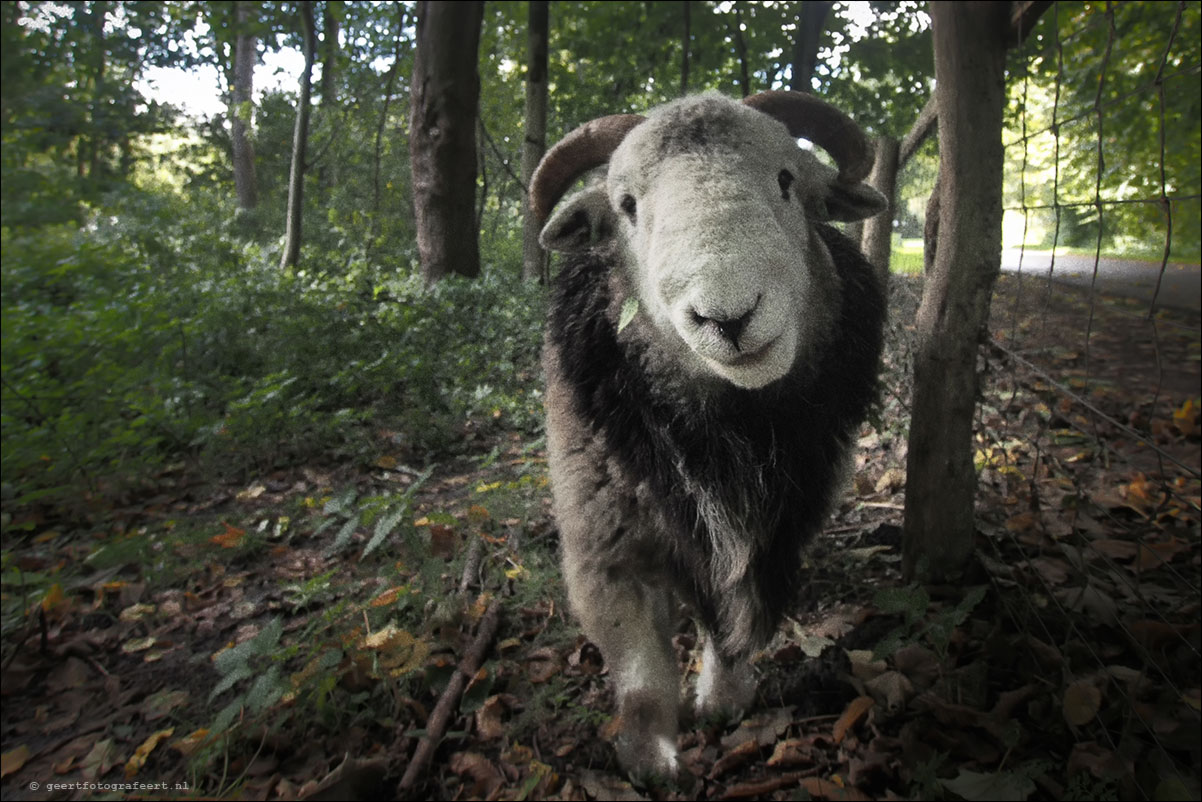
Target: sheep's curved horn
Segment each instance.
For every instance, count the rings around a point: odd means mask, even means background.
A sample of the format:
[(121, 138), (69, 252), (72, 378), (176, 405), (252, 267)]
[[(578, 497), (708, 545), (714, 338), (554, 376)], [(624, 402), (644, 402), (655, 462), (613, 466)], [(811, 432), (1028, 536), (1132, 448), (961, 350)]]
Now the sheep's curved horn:
[(606, 163), (628, 133), (645, 119), (642, 115), (620, 114), (595, 119), (575, 129), (544, 155), (531, 179), (529, 190), (529, 203), (536, 215), (540, 225), (548, 218), (555, 205), (574, 181), (590, 169)]
[(874, 152), (868, 138), (853, 120), (837, 108), (805, 92), (773, 90), (762, 92), (744, 99), (743, 103), (775, 118), (787, 126), (792, 136), (810, 140), (831, 154), (839, 168), (839, 182), (849, 184), (859, 183), (870, 173), (874, 159)]

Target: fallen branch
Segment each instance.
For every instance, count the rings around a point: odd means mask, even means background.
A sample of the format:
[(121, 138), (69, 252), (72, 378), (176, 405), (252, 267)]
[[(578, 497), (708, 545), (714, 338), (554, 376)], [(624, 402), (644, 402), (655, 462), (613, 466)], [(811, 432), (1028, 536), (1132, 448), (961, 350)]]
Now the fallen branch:
[(397, 788), (397, 798), (408, 798), (407, 792), (414, 784), (430, 760), (457, 709), (458, 703), (468, 681), (477, 673), (494, 638), (499, 624), (500, 599), (494, 599), (482, 617), (475, 639), (453, 675), (430, 716), (427, 722), (426, 733), (421, 739), (408, 766)]
[(483, 539), (479, 536), (472, 538), (464, 565), (458, 590), (460, 595), (465, 594), (475, 580), (480, 566), (483, 550)]

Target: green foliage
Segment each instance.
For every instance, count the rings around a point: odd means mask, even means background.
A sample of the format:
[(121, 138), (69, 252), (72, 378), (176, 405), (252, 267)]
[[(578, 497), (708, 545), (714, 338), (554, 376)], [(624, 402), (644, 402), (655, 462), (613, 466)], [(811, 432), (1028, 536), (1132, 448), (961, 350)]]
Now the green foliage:
[(1197, 258), (1200, 237), (1198, 195), (1202, 185), (1202, 103), (1197, 90), (1197, 72), (1202, 59), (1202, 6), (1196, 3), (1107, 3), (1052, 4), (1024, 46), (1012, 52), (1008, 133), (1007, 172), (1016, 179), (1007, 183), (1005, 207), (1034, 209), (1028, 215), (1028, 245), (1061, 245), (1122, 250), (1163, 250), (1168, 229), (1167, 213), (1172, 213), (1172, 259)]
[(994, 800), (1011, 802), (1023, 802), (1035, 789), (1035, 784), (1031, 778), (1022, 773), (1012, 772), (982, 773), (961, 769), (956, 778), (940, 781), (944, 787), (966, 800)]
[(432, 469), (428, 469), (419, 475), (400, 493), (384, 493), (359, 499), (353, 487), (327, 502), (322, 510), (327, 519), (317, 528), (317, 534), (339, 523), (336, 536), (326, 549), (327, 556), (345, 549), (355, 532), (361, 527), (371, 527), (372, 533), (360, 556), (364, 560), (384, 543), (397, 529), (408, 516), (412, 498), (430, 476)]
[(20, 489), (15, 504), (75, 496), (78, 482), (104, 493), (137, 484), (181, 456), (208, 470), (237, 475), (324, 453), (356, 454), (373, 445), (368, 423), (393, 428), (407, 449), (445, 449), (461, 437), (465, 427), (509, 426), (534, 433), (542, 421), (537, 367), (544, 291), (503, 277), (495, 267), (477, 282), (447, 281), (427, 293), (415, 278), (356, 256), (345, 269), (312, 253), (296, 276), (280, 275), (271, 249), (237, 242), (219, 216), (224, 210), (162, 194), (133, 193), (86, 231), (63, 226), (3, 230), (3, 468), (6, 479)]
[(986, 586), (979, 586), (969, 589), (961, 600), (953, 607), (943, 609), (931, 614), (927, 612), (930, 602), (929, 593), (920, 585), (913, 583), (905, 587), (885, 588), (875, 593), (873, 603), (882, 613), (903, 615), (904, 622), (884, 637), (874, 650), (874, 656), (879, 659), (885, 659), (906, 643), (916, 642), (924, 638), (930, 643), (941, 658), (946, 658), (950, 642), (956, 627), (963, 623), (979, 603), (985, 598)]

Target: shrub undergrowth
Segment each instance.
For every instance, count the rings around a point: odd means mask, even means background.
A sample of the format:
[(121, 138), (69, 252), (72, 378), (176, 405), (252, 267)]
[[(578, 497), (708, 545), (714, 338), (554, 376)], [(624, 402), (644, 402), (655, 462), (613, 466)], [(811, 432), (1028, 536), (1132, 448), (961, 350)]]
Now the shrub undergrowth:
[(227, 207), (162, 193), (128, 193), (82, 230), (71, 224), (3, 229), (2, 461), (6, 512), (38, 501), (59, 504), (85, 495), (101, 499), (150, 483), (163, 471), (185, 465), (213, 476), (236, 476), (322, 456), (369, 456), (382, 431), (422, 459), (452, 446), (468, 427), (498, 426), (535, 433), (542, 424), (537, 356), (544, 304), (543, 289), (517, 279), (517, 264), (492, 264), (477, 281), (448, 279), (427, 291), (405, 257), (368, 259), (361, 252), (308, 249), (294, 274), (278, 270), (276, 245), (244, 239)]

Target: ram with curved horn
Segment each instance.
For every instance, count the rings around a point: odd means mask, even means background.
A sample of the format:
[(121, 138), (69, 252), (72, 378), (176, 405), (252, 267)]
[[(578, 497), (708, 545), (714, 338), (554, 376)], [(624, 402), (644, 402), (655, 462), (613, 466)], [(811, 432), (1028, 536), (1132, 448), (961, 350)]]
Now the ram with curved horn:
[[(678, 601), (690, 607), (706, 639), (694, 699), (699, 713), (739, 714), (754, 700), (755, 680), (748, 658), (769, 640), (802, 583), (800, 548), (821, 528), (841, 480), (847, 450), (874, 397), (886, 304), (880, 278), (851, 242), (828, 223), (861, 219), (885, 209), (885, 198), (861, 182), (872, 166), (868, 141), (851, 118), (801, 92), (766, 92), (737, 102), (714, 93), (688, 97), (639, 115), (601, 117), (573, 131), (546, 154), (531, 183), (530, 203), (545, 224), (539, 237), (545, 248), (565, 253), (555, 284), (544, 350), (549, 464), (570, 605), (608, 664), (619, 710), (615, 742), (622, 767), (636, 775), (675, 775), (677, 767), (679, 672), (671, 641)], [(563, 201), (574, 180), (600, 166), (604, 175)], [(838, 166), (830, 167), (796, 142), (803, 137), (828, 151)]]

